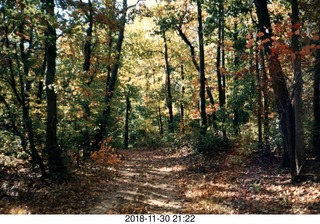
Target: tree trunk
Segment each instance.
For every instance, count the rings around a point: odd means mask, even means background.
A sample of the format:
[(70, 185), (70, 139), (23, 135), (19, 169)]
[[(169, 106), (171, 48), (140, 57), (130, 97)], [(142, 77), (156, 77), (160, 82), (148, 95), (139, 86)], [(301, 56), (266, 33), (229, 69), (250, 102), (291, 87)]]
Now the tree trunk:
[(204, 49), (203, 31), (202, 22), (202, 9), (201, 0), (197, 0), (197, 9), (198, 27), (198, 31), (199, 49), (200, 67), (199, 65), (200, 85), (200, 117), (201, 117), (200, 121), (200, 125), (201, 131), (200, 129), (200, 134), (205, 135), (207, 128), (206, 110), (205, 97), (205, 76)]
[[(269, 123), (269, 96), (268, 91), (269, 93), (268, 83), (268, 79), (266, 67), (265, 62), (265, 58), (262, 50), (259, 50), (260, 58), (261, 58), (262, 72), (262, 77), (263, 85), (262, 83), (263, 93), (263, 128), (264, 142), (263, 153), (269, 153), (270, 151), (269, 134), (270, 136)], [(287, 156), (287, 150), (285, 150)]]
[(125, 149), (128, 149), (129, 141), (129, 111), (131, 110), (131, 106), (129, 96), (126, 96), (126, 108), (125, 125), (125, 130), (124, 141), (124, 145)]
[(316, 53), (316, 57), (314, 69), (314, 87), (313, 106), (314, 121), (313, 128), (313, 150), (315, 154), (317, 157), (317, 161), (320, 161), (320, 49), (317, 49)]
[[(223, 106), (225, 106), (226, 102), (226, 96), (225, 92), (226, 90), (226, 86), (225, 67), (225, 45), (224, 47), (225, 39), (225, 25), (224, 10), (223, 1), (221, 1), (220, 6), (220, 11), (219, 9), (220, 17), (221, 22), (220, 20), (221, 25), (218, 27), (220, 27), (221, 37), (221, 68), (223, 69), (221, 73), (222, 82), (221, 84), (222, 86), (221, 91), (221, 95)], [(226, 133), (225, 136), (226, 138)]]
[[(31, 88), (31, 81), (27, 80), (26, 79), (25, 84), (23, 80), (24, 80), (23, 76), (27, 79), (29, 73), (29, 69), (30, 69), (28, 61), (30, 53), (30, 48), (26, 54), (24, 45), (25, 41), (22, 37), (20, 44), (20, 48), (21, 60), (23, 64), (23, 74), (20, 73), (19, 75), (21, 90), (22, 108), (23, 112), (23, 116), (24, 126), (26, 129), (32, 157), (33, 165), (37, 164), (40, 168), (42, 175), (42, 176), (46, 176), (46, 174), (45, 167), (41, 158), (36, 148), (34, 138), (33, 122), (30, 116), (29, 99), (29, 95)], [(23, 24), (21, 24), (20, 28), (20, 32), (23, 33)], [(26, 86), (24, 89), (24, 85)]]
[[(91, 51), (92, 45), (92, 41), (93, 23), (93, 10), (91, 0), (89, 0), (88, 3), (89, 8), (89, 12), (87, 13), (86, 14), (88, 21), (89, 24), (87, 29), (86, 32), (85, 42), (84, 49), (84, 56), (83, 71), (87, 73), (90, 73), (90, 68), (91, 64), (90, 59), (91, 61), (91, 57), (92, 49)], [(93, 80), (93, 76), (92, 74), (88, 74), (90, 78), (87, 82), (86, 82), (89, 87)]]
[[(190, 51), (191, 58), (194, 66), (200, 75), (200, 67), (196, 60), (195, 49), (194, 47), (187, 37), (183, 32), (180, 27), (177, 26), (176, 29), (177, 30), (179, 35), (188, 47), (189, 47)], [(205, 83), (206, 87), (206, 92), (209, 98), (209, 101), (212, 107), (213, 107), (215, 102), (214, 101), (213, 95), (212, 95), (210, 87), (209, 87), (207, 82)], [(215, 122), (214, 122), (216, 118), (215, 114), (213, 112), (212, 117), (212, 121), (215, 127)]]
[(287, 88), (285, 75), (283, 73), (278, 56), (276, 52), (272, 50), (272, 34), (270, 18), (267, 6), (267, 0), (254, 0), (257, 11), (259, 23), (259, 30), (264, 33), (263, 40), (269, 39), (271, 41), (265, 41), (264, 46), (265, 53), (267, 54), (269, 73), (271, 77), (272, 83), (272, 87), (274, 91), (276, 104), (279, 116), (280, 122), (280, 127), (284, 140), (284, 149), (288, 150), (289, 155), (290, 159), (290, 170), (292, 181), (295, 181), (296, 177), (295, 168), (295, 157), (294, 146), (295, 138), (294, 115), (294, 111), (292, 107), (290, 96)]
[(299, 35), (295, 34), (296, 32), (300, 30), (300, 26), (298, 25), (299, 21), (299, 8), (297, 0), (291, 0), (292, 10), (292, 30), (293, 34), (292, 39), (292, 51), (295, 56), (293, 63), (295, 85), (293, 99), (293, 103), (295, 118), (295, 156), (296, 174), (299, 175), (305, 160), (304, 138), (303, 115), (304, 111), (303, 107), (304, 107), (302, 98), (303, 86), (302, 74), (301, 63), (301, 58), (299, 46)]
[(185, 92), (184, 79), (185, 79), (184, 74), (184, 67), (185, 66), (181, 65), (181, 81), (182, 85), (181, 90), (180, 109), (181, 116), (180, 121), (181, 128), (180, 129), (183, 134), (184, 134), (185, 129), (184, 120), (184, 96)]
[[(91, 63), (92, 47), (92, 43), (93, 21), (93, 9), (92, 5), (91, 0), (89, 0), (88, 3), (89, 9), (87, 13), (86, 14), (88, 21), (88, 27), (86, 31), (85, 43), (84, 48), (84, 56), (83, 71), (86, 75), (86, 77), (89, 76), (89, 79), (85, 81), (87, 82), (86, 83), (89, 88), (90, 86), (93, 81), (94, 76), (90, 72)], [(83, 156), (87, 159), (90, 155), (90, 144), (89, 131), (86, 127), (83, 133), (84, 141), (82, 145), (83, 145)], [(85, 113), (84, 114), (84, 118), (87, 119), (91, 116), (91, 112), (89, 99), (86, 96), (84, 99), (84, 103), (83, 108)]]
[(100, 123), (98, 132), (97, 132), (94, 143), (92, 144), (92, 148), (97, 150), (100, 143), (107, 134), (107, 124), (110, 114), (111, 110), (111, 106), (110, 104), (116, 85), (117, 78), (120, 65), (120, 62), (122, 46), (124, 37), (125, 26), (126, 22), (126, 16), (128, 7), (127, 6), (127, 0), (123, 0), (122, 9), (123, 7), (121, 18), (120, 16), (119, 23), (119, 31), (116, 46), (115, 58), (114, 63), (111, 69), (111, 74), (109, 78), (108, 76), (106, 83), (107, 83), (106, 90), (106, 95), (105, 99), (106, 103), (106, 108), (103, 112), (103, 118)]
[[(239, 120), (238, 109), (240, 109), (236, 106), (234, 109), (234, 115), (233, 124), (234, 134), (237, 135), (238, 135), (240, 130), (239, 129)], [(234, 59), (234, 64), (236, 68), (237, 69), (238, 69), (240, 62), (239, 51), (238, 53), (236, 49)], [(234, 44), (236, 44), (238, 40), (237, 22), (235, 22), (234, 25)], [(236, 85), (238, 78), (237, 76), (234, 76), (234, 81)], [(235, 91), (236, 94), (235, 95), (236, 99), (238, 97), (237, 94), (238, 91)], [(252, 64), (252, 60), (250, 60), (251, 65)], [(224, 28), (220, 27), (219, 30)], [(226, 97), (223, 97), (223, 98), (224, 99)], [(222, 94), (224, 95), (224, 93)], [(221, 15), (221, 12), (220, 13)], [(222, 87), (223, 89), (223, 86)]]
[[(224, 110), (225, 103), (226, 99), (225, 94), (225, 77), (224, 72), (225, 60), (224, 45), (224, 14), (223, 16), (224, 12), (223, 4), (222, 0), (219, 0), (219, 8), (218, 37), (217, 56), (216, 60), (216, 64), (218, 83), (219, 103), (220, 109)], [(225, 116), (223, 116), (222, 121), (224, 127), (222, 128), (223, 138), (226, 139), (227, 137), (225, 121)], [(237, 121), (238, 118), (237, 111), (235, 113), (235, 120)]]
[(160, 135), (163, 135), (163, 123), (162, 119), (161, 110), (160, 106), (158, 104), (158, 117), (159, 131)]
[[(45, 84), (46, 85), (47, 107), (47, 112), (46, 135), (46, 149), (48, 154), (49, 172), (52, 174), (57, 174), (61, 173), (64, 169), (57, 140), (57, 104), (55, 90), (56, 59), (57, 54), (56, 39), (56, 31), (52, 24), (47, 20), (46, 23), (46, 34), (45, 32), (46, 39), (45, 43), (46, 53), (46, 58), (47, 64)], [(54, 0), (45, 0), (45, 6), (46, 14), (51, 18), (55, 18), (54, 11), (55, 6), (54, 4)]]
[(223, 24), (224, 26), (223, 11), (223, 4), (221, 0), (219, 2), (219, 14), (218, 33), (218, 37), (217, 56), (216, 65), (218, 82), (219, 102), (221, 108), (223, 108), (225, 104), (225, 80), (224, 73), (220, 71), (222, 71), (225, 65), (223, 45), (224, 43), (223, 37), (224, 39), (224, 33), (223, 28), (224, 30)]
[(255, 66), (257, 83), (258, 101), (258, 110), (257, 114), (258, 118), (258, 147), (262, 152), (263, 148), (262, 123), (263, 104), (262, 103), (262, 85), (260, 73), (259, 66), (259, 54), (257, 49), (255, 52)]
[(173, 115), (172, 99), (171, 90), (171, 70), (168, 57), (168, 49), (166, 36), (165, 32), (163, 33), (164, 45), (165, 64), (166, 78), (167, 100), (167, 105), (169, 112), (169, 118), (168, 122), (169, 126), (169, 132), (172, 133), (174, 132)]

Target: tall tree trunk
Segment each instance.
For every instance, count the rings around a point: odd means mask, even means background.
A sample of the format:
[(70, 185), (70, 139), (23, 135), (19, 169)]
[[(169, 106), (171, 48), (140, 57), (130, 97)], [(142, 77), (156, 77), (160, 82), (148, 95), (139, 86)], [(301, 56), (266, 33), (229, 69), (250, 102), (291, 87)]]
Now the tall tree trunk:
[[(20, 105), (24, 105), (25, 103), (21, 96), (20, 95), (18, 90), (17, 89), (17, 83), (16, 83), (14, 67), (13, 61), (11, 57), (8, 57), (9, 70), (10, 76), (10, 81), (9, 83), (14, 95), (16, 99)], [(9, 114), (12, 119), (11, 120), (12, 125), (13, 129), (17, 131), (16, 133), (18, 134), (21, 140), (21, 144), (24, 151), (28, 152), (27, 147), (27, 141), (25, 137), (25, 126), (24, 124), (24, 128), (22, 131), (18, 130), (17, 126), (16, 126), (10, 111), (11, 111), (9, 104), (6, 101), (5, 97), (3, 96), (0, 97), (0, 98), (6, 107)], [(5, 40), (4, 40), (6, 48), (10, 50), (9, 31), (8, 26), (5, 26)]]
[[(163, 124), (162, 119), (161, 108), (158, 101), (157, 102), (157, 117), (158, 121), (159, 133), (161, 137), (163, 134)], [(154, 92), (155, 91), (155, 87), (156, 81), (155, 76), (153, 71), (152, 75), (153, 79)]]
[(37, 104), (41, 104), (42, 100), (43, 93), (44, 87), (43, 89), (44, 84), (44, 80), (43, 82), (45, 75), (47, 63), (46, 60), (47, 60), (46, 58), (47, 52), (46, 54), (46, 50), (45, 48), (43, 63), (42, 62), (42, 67), (40, 75), (41, 75), (38, 79), (38, 83), (37, 100)]
[[(195, 48), (194, 47), (187, 37), (183, 32), (179, 26), (177, 26), (176, 29), (177, 30), (179, 35), (188, 47), (189, 47), (190, 51), (191, 59), (194, 66), (199, 74), (200, 74), (200, 67), (197, 61), (196, 60)], [(206, 83), (206, 92), (209, 98), (210, 103), (213, 107), (214, 105), (214, 99), (212, 94), (211, 91), (210, 86), (209, 88), (207, 81)], [(213, 119), (215, 119), (215, 114), (213, 114)]]
[(163, 135), (163, 123), (162, 119), (161, 110), (160, 106), (158, 104), (158, 117), (159, 131), (160, 135)]
[(200, 133), (204, 136), (207, 130), (206, 107), (205, 100), (205, 76), (204, 49), (203, 31), (202, 20), (202, 5), (201, 0), (197, 0), (197, 8), (198, 28), (198, 33), (199, 49), (200, 67), (199, 65), (200, 85), (200, 118), (201, 116), (200, 123), (200, 127), (201, 129)]
[(181, 65), (181, 81), (182, 85), (181, 90), (180, 109), (181, 116), (180, 121), (181, 128), (180, 129), (183, 134), (184, 134), (185, 129), (184, 118), (184, 97), (185, 93), (184, 78), (185, 80), (184, 73), (184, 67), (185, 66)]
[[(45, 85), (46, 85), (47, 107), (47, 112), (46, 135), (46, 149), (48, 154), (49, 172), (52, 174), (57, 174), (61, 173), (64, 169), (57, 140), (57, 103), (55, 91), (56, 58), (57, 54), (56, 39), (57, 41), (56, 31), (53, 25), (48, 19), (46, 22), (46, 34), (45, 32), (46, 39), (45, 43), (46, 53), (46, 59), (47, 63)], [(54, 4), (54, 0), (44, 0), (46, 14), (51, 18), (55, 18), (54, 11), (55, 6)]]
[[(263, 85), (262, 83), (263, 99), (263, 128), (264, 142), (263, 153), (269, 153), (270, 151), (269, 134), (270, 136), (269, 123), (269, 96), (268, 79), (266, 67), (265, 62), (265, 58), (262, 50), (259, 51), (261, 61), (262, 69), (262, 79)], [(287, 150), (285, 150), (286, 154), (287, 157), (288, 155)], [(288, 161), (290, 160), (285, 160)]]
[[(87, 13), (86, 14), (88, 21), (88, 27), (86, 31), (85, 43), (84, 48), (84, 56), (83, 71), (87, 73), (90, 73), (90, 68), (91, 64), (90, 59), (91, 61), (92, 45), (92, 41), (93, 23), (93, 9), (92, 5), (91, 0), (89, 0), (88, 3), (89, 8), (89, 12)], [(86, 74), (89, 75), (89, 79), (86, 83), (89, 87), (93, 80), (93, 75), (91, 74)]]
[[(225, 77), (224, 72), (225, 60), (224, 45), (224, 14), (223, 16), (224, 12), (223, 4), (222, 0), (219, 0), (219, 10), (218, 31), (218, 40), (217, 53), (216, 64), (218, 83), (219, 103), (220, 109), (224, 110), (226, 100), (225, 93)], [(226, 139), (227, 137), (225, 121), (225, 116), (223, 115), (222, 121), (223, 125), (222, 131), (223, 135), (223, 138)], [(237, 111), (235, 114), (236, 119), (234, 120), (237, 120)]]
[[(86, 16), (88, 20), (88, 27), (86, 31), (85, 43), (84, 48), (84, 54), (83, 71), (87, 77), (90, 79), (86, 80), (86, 84), (89, 88), (93, 80), (94, 76), (90, 72), (91, 62), (92, 48), (92, 44), (93, 22), (93, 8), (91, 0), (89, 0), (88, 3), (89, 10), (86, 12)], [(90, 156), (90, 144), (89, 131), (87, 127), (83, 132), (84, 141), (82, 145), (83, 145), (84, 149), (83, 150), (83, 156), (86, 158)], [(85, 113), (84, 114), (84, 119), (88, 119), (91, 115), (90, 103), (88, 97), (84, 98), (84, 103), (83, 108)]]
[(257, 83), (258, 101), (258, 110), (257, 114), (258, 118), (258, 146), (259, 150), (263, 151), (263, 142), (262, 123), (263, 106), (262, 101), (262, 85), (260, 72), (259, 67), (259, 53), (257, 49), (255, 52), (255, 66)]
[(167, 105), (169, 112), (169, 118), (168, 122), (169, 126), (169, 132), (172, 133), (174, 132), (173, 113), (172, 99), (171, 90), (171, 70), (168, 57), (168, 51), (167, 40), (165, 32), (163, 33), (164, 45), (164, 50), (165, 62), (166, 80), (167, 97), (166, 102), (167, 100)]
[(317, 161), (320, 161), (320, 49), (317, 49), (314, 70), (314, 85), (313, 106), (313, 113), (314, 117), (313, 132), (313, 150), (315, 154), (317, 157)]
[[(107, 57), (110, 62), (112, 59), (112, 48), (113, 42), (112, 31), (110, 30), (108, 34), (109, 34), (108, 52), (108, 56)], [(112, 70), (112, 66), (110, 63), (107, 67), (107, 72), (106, 87), (106, 91), (107, 93), (108, 89), (110, 82)]]
[(129, 96), (126, 96), (126, 109), (125, 124), (125, 128), (124, 141), (124, 145), (125, 149), (127, 149), (129, 144), (129, 111), (131, 110), (131, 106)]
[[(42, 176), (46, 176), (46, 172), (45, 167), (41, 158), (36, 148), (34, 138), (33, 122), (30, 116), (30, 101), (29, 97), (31, 89), (31, 82), (28, 78), (30, 68), (29, 63), (29, 59), (31, 52), (30, 47), (25, 53), (25, 41), (24, 37), (22, 37), (19, 45), (22, 64), (23, 64), (23, 73), (19, 72), (20, 85), (21, 89), (20, 88), (22, 103), (23, 116), (24, 126), (26, 129), (30, 148), (33, 164), (34, 166), (35, 164), (39, 165), (42, 175)], [(24, 33), (24, 22), (19, 27), (20, 33)], [(32, 45), (30, 43), (29, 47)]]
[(293, 99), (293, 104), (295, 115), (295, 134), (296, 132), (295, 141), (295, 156), (296, 174), (299, 175), (305, 160), (304, 138), (303, 115), (304, 108), (302, 97), (303, 88), (303, 84), (301, 64), (301, 58), (299, 46), (299, 36), (295, 33), (300, 30), (299, 19), (299, 8), (297, 0), (291, 0), (292, 10), (292, 30), (293, 34), (292, 39), (292, 51), (295, 56), (293, 63), (295, 85)]
[(111, 109), (111, 105), (110, 105), (114, 92), (116, 85), (117, 78), (120, 65), (121, 52), (124, 36), (126, 20), (127, 8), (128, 10), (127, 4), (127, 0), (123, 0), (122, 3), (122, 14), (119, 20), (119, 27), (118, 36), (116, 44), (115, 59), (112, 68), (110, 67), (111, 71), (111, 75), (107, 79), (106, 84), (107, 82), (106, 91), (106, 95), (105, 99), (106, 103), (106, 108), (103, 112), (103, 118), (100, 123), (98, 132), (96, 134), (94, 143), (92, 144), (92, 148), (97, 150), (100, 143), (107, 134), (107, 123), (110, 115)]
[(264, 49), (267, 56), (269, 71), (272, 81), (272, 87), (274, 91), (276, 104), (279, 116), (280, 122), (280, 127), (284, 140), (284, 149), (288, 150), (289, 155), (290, 159), (290, 170), (292, 181), (295, 181), (296, 177), (295, 166), (295, 153), (294, 149), (295, 139), (294, 111), (292, 106), (290, 97), (289, 92), (287, 87), (285, 75), (283, 73), (278, 56), (276, 52), (272, 50), (272, 34), (270, 18), (267, 5), (268, 0), (254, 0), (257, 11), (259, 23), (259, 30), (264, 33), (263, 40), (269, 39), (271, 41), (265, 41), (264, 45)]
[(224, 12), (222, 0), (220, 0), (219, 3), (219, 13), (218, 32), (218, 37), (217, 56), (216, 66), (217, 70), (218, 85), (219, 99), (219, 103), (221, 108), (223, 108), (225, 104), (225, 79), (223, 71), (225, 64), (223, 44), (224, 46), (224, 21), (223, 14)]
[[(234, 134), (237, 135), (239, 134), (239, 116), (238, 109), (240, 109), (236, 106), (234, 109), (234, 115), (233, 124)], [(240, 60), (239, 51), (238, 53), (236, 48), (234, 59), (234, 63), (235, 67), (238, 71), (239, 68)], [(238, 38), (237, 22), (235, 22), (234, 25), (234, 34), (233, 38), (234, 40), (234, 44), (237, 44)], [(234, 76), (234, 81), (237, 86), (237, 84), (238, 77)], [(239, 91), (235, 91), (235, 93), (236, 93), (234, 97), (238, 98), (237, 93)], [(252, 60), (250, 60), (251, 65), (252, 64)], [(222, 89), (224, 88), (222, 85)], [(223, 95), (223, 99), (225, 98)], [(220, 28), (223, 29), (223, 27)], [(234, 88), (237, 89), (237, 87)]]
[(223, 105), (227, 104), (226, 103), (226, 78), (225, 73), (226, 69), (225, 64), (225, 26), (225, 21), (224, 14), (225, 14), (224, 10), (223, 1), (221, 1), (219, 13), (220, 13), (220, 19), (221, 27), (220, 25), (221, 39), (221, 66), (222, 70), (221, 75), (222, 80), (221, 86), (222, 84), (221, 92), (221, 96)]

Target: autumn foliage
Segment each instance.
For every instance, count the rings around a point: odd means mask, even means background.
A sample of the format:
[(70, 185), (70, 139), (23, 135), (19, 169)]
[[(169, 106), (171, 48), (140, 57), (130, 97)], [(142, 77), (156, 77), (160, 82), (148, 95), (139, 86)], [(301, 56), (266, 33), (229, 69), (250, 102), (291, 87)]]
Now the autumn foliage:
[(112, 139), (110, 138), (106, 138), (102, 143), (100, 147), (100, 150), (92, 152), (90, 155), (90, 158), (96, 163), (102, 165), (113, 165), (121, 163), (121, 158), (122, 158), (120, 154), (116, 152), (116, 150), (112, 147), (109, 144)]

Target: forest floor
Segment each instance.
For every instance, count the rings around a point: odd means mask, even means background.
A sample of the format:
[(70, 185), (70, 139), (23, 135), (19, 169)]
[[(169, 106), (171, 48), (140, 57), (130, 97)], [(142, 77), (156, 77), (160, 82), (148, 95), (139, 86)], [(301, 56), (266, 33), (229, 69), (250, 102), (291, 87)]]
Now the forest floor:
[(0, 168), (0, 214), (125, 214), (129, 213), (176, 214), (182, 213), (205, 214), (320, 214), (320, 166), (311, 160), (307, 160), (308, 172), (297, 184), (291, 184), (289, 170), (279, 169), (279, 159), (275, 157), (261, 157), (250, 149), (235, 145), (232, 150), (217, 153), (212, 157), (207, 157), (195, 154), (187, 147), (176, 150), (161, 149), (151, 149), (119, 150), (122, 160), (115, 164), (102, 165), (91, 162), (84, 162), (80, 167), (73, 170), (72, 178), (68, 181), (43, 180), (26, 168), (22, 160), (15, 161), (11, 168), (5, 167)]

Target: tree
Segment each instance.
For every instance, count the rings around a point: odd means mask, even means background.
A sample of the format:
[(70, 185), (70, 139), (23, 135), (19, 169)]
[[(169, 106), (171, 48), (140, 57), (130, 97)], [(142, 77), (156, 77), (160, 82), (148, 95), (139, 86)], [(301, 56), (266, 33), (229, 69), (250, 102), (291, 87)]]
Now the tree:
[(304, 137), (303, 116), (304, 110), (304, 106), (302, 98), (303, 86), (302, 74), (301, 61), (301, 57), (299, 43), (299, 31), (300, 27), (299, 14), (299, 8), (297, 0), (291, 0), (292, 14), (292, 30), (293, 34), (292, 39), (292, 52), (294, 56), (293, 64), (295, 85), (294, 90), (293, 101), (295, 124), (295, 156), (296, 174), (299, 175), (305, 160)]
[(205, 66), (204, 57), (204, 40), (203, 36), (202, 15), (202, 5), (201, 0), (197, 0), (197, 7), (198, 17), (197, 15), (198, 21), (198, 32), (199, 52), (199, 56), (200, 64), (199, 68), (200, 82), (200, 118), (201, 116), (200, 123), (200, 129), (201, 127), (200, 134), (205, 135), (207, 128), (206, 108), (205, 97), (205, 79), (206, 81), (205, 74), (205, 69), (204, 64)]
[[(46, 175), (45, 167), (36, 147), (34, 126), (32, 116), (31, 117), (32, 109), (30, 106), (32, 103), (32, 83), (35, 78), (30, 75), (31, 67), (35, 65), (33, 55), (36, 50), (35, 44), (37, 40), (35, 33), (35, 29), (31, 24), (39, 19), (34, 15), (37, 13), (35, 4), (31, 4), (27, 8), (25, 3), (21, 2), (7, 2), (1, 3), (1, 12), (4, 23), (3, 21), (1, 36), (2, 42), (1, 50), (3, 67), (1, 77), (2, 81), (0, 91), (0, 102), (5, 106), (10, 123), (10, 126), (4, 121), (8, 130), (12, 130), (13, 134), (20, 137), (22, 149), (31, 156), (31, 162), (33, 167), (39, 166), (40, 169), (43, 176)], [(13, 111), (11, 104), (16, 104), (15, 109), (18, 111)], [(14, 101), (9, 97), (12, 94)], [(16, 8), (14, 13), (11, 8)], [(22, 113), (20, 119), (20, 108)], [(9, 83), (9, 88), (6, 87)], [(19, 123), (23, 126), (21, 128)]]
[(121, 62), (120, 62), (122, 50), (122, 46), (124, 38), (126, 19), (128, 7), (127, 4), (127, 0), (123, 0), (122, 3), (122, 8), (121, 15), (119, 19), (118, 37), (117, 37), (114, 62), (111, 72), (110, 79), (107, 79), (106, 84), (106, 98), (105, 96), (106, 107), (104, 111), (103, 112), (103, 118), (100, 124), (99, 130), (92, 145), (93, 148), (96, 148), (103, 139), (103, 138), (107, 133), (107, 122), (109, 118), (111, 110), (111, 105), (110, 105), (116, 86), (118, 72)]
[(172, 101), (171, 84), (171, 70), (169, 62), (168, 53), (168, 47), (167, 42), (166, 31), (163, 31), (162, 35), (164, 43), (164, 50), (165, 62), (166, 80), (166, 88), (167, 92), (166, 97), (167, 105), (169, 112), (169, 119), (168, 123), (169, 125), (169, 129), (170, 133), (172, 133), (174, 132), (173, 113)]
[[(312, 135), (313, 141), (313, 150), (317, 156), (317, 160), (320, 161), (320, 49), (318, 48), (316, 52), (315, 64), (314, 69), (314, 83), (313, 87), (314, 91), (313, 96), (313, 113), (314, 117), (313, 132), (313, 137)], [(319, 35), (320, 37), (320, 32)]]
[(50, 173), (55, 174), (61, 174), (64, 170), (64, 166), (61, 157), (57, 139), (57, 106), (55, 78), (56, 72), (56, 66), (57, 48), (56, 44), (57, 38), (56, 30), (55, 30), (53, 22), (55, 17), (54, 11), (55, 7), (54, 0), (42, 0), (43, 5), (47, 18), (45, 21), (46, 28), (45, 35), (46, 39), (45, 40), (46, 74), (45, 84), (46, 88), (47, 106), (46, 141), (46, 148), (48, 155), (49, 169)]
[(124, 146), (127, 150), (129, 143), (129, 113), (131, 109), (130, 99), (128, 95), (126, 97), (126, 105), (125, 122), (125, 127), (124, 142)]
[(269, 13), (267, 6), (267, 0), (260, 0), (262, 1), (255, 0), (254, 2), (255, 4), (259, 22), (259, 31), (261, 32), (264, 45), (264, 51), (267, 56), (269, 71), (272, 81), (272, 87), (274, 91), (276, 104), (280, 121), (280, 128), (283, 136), (284, 142), (284, 150), (288, 151), (290, 162), (290, 170), (292, 181), (295, 181), (297, 173), (296, 174), (295, 153), (295, 129), (294, 110), (291, 101), (289, 91), (287, 87), (286, 78), (282, 70), (278, 56), (277, 52), (272, 48), (272, 31)]

